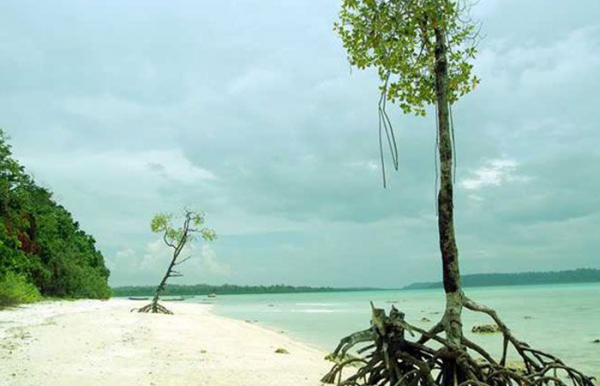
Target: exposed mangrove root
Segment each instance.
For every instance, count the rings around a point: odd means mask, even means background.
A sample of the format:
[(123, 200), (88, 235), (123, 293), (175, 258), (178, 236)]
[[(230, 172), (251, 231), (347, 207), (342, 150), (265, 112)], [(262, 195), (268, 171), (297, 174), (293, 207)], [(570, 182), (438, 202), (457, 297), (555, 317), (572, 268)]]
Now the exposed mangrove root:
[(167, 314), (172, 315), (173, 313), (165, 307), (160, 304), (161, 303), (155, 302), (153, 300), (153, 302), (145, 306), (138, 309), (135, 308), (131, 310), (132, 312), (137, 310), (137, 312), (144, 313), (156, 313)]
[[(446, 316), (428, 332), (406, 322), (402, 313), (393, 306), (388, 317), (383, 309), (372, 307), (371, 327), (344, 338), (329, 358), (336, 362), (330, 372), (323, 377), (322, 382), (344, 386), (383, 385), (396, 386), (484, 386), (594, 386), (592, 378), (567, 365), (557, 357), (535, 349), (517, 339), (495, 311), (472, 301), (463, 295), (462, 304), (467, 310), (488, 314), (497, 325), (503, 337), (503, 352), (500, 360), (496, 360), (480, 346), (463, 337), (461, 345), (457, 346), (440, 335), (446, 330)], [(517, 365), (508, 361), (509, 350), (515, 352), (520, 360)], [(360, 357), (351, 356), (347, 353), (359, 344), (367, 344), (356, 352)], [(358, 363), (361, 365), (344, 377), (343, 370)]]

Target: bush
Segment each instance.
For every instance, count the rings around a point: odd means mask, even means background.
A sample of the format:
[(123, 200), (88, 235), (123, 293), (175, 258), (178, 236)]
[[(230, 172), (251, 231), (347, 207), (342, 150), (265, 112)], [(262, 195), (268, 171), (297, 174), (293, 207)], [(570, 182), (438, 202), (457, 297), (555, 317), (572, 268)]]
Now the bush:
[(36, 286), (29, 282), (23, 275), (19, 275), (12, 272), (6, 272), (0, 279), (0, 306), (7, 306), (22, 303), (31, 303), (40, 300), (41, 296)]

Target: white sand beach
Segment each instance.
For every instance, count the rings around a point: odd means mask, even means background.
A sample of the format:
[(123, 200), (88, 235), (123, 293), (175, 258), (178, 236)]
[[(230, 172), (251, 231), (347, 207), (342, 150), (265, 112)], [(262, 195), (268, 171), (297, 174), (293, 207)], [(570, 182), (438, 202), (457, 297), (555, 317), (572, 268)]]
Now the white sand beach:
[[(282, 334), (247, 323), (210, 314), (210, 305), (166, 303), (176, 315), (160, 315), (131, 313), (130, 309), (141, 306), (143, 302), (116, 299), (107, 301), (66, 301), (46, 302), (0, 311), (0, 384), (4, 386), (126, 386), (166, 386), (170, 385), (251, 386), (273, 385), (284, 386), (320, 385), (319, 380), (331, 365), (323, 359), (324, 353), (294, 341)], [(274, 353), (277, 348), (285, 348), (290, 354)]]

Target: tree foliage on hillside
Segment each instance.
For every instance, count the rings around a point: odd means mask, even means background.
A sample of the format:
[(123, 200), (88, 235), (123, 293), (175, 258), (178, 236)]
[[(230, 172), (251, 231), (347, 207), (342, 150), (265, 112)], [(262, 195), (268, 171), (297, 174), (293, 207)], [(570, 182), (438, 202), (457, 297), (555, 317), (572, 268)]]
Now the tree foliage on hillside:
[(33, 179), (14, 158), (5, 134), (0, 128), (0, 284), (9, 276), (17, 275), (35, 286), (42, 295), (49, 296), (81, 298), (106, 298), (110, 296), (110, 289), (107, 283), (109, 272), (105, 265), (103, 255), (96, 249), (94, 238), (83, 231), (65, 208), (53, 200), (52, 194), (48, 189), (38, 186)]

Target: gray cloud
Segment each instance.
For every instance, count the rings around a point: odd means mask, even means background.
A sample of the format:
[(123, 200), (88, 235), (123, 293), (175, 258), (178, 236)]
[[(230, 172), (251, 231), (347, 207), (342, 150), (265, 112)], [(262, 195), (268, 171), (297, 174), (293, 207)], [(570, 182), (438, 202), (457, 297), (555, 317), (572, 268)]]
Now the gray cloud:
[[(331, 29), (339, 6), (336, 2), (280, 1), (223, 1), (207, 4), (185, 1), (146, 3), (143, 8), (133, 1), (63, 1), (50, 4), (22, 1), (6, 2), (0, 22), (0, 124), (12, 135), (16, 154), (40, 182), (52, 188), (58, 198), (97, 239), (113, 270), (113, 284), (150, 283), (160, 275), (162, 251), (147, 226), (153, 213), (192, 205), (202, 209), (221, 237), (208, 249), (197, 246), (198, 259), (187, 268), (185, 282), (287, 283), (321, 285), (401, 285), (414, 280), (439, 278), (434, 195), (434, 119), (393, 115), (400, 145), (400, 171), (389, 175), (391, 188), (382, 189), (376, 129), (377, 75), (349, 69), (342, 46)], [(464, 272), (524, 270), (599, 266), (597, 234), (600, 228), (598, 126), (594, 115), (599, 104), (600, 32), (597, 1), (583, 0), (578, 5), (528, 1), (482, 1), (472, 10), (485, 32), (476, 66), (483, 84), (454, 108), (458, 147), (457, 227)]]

